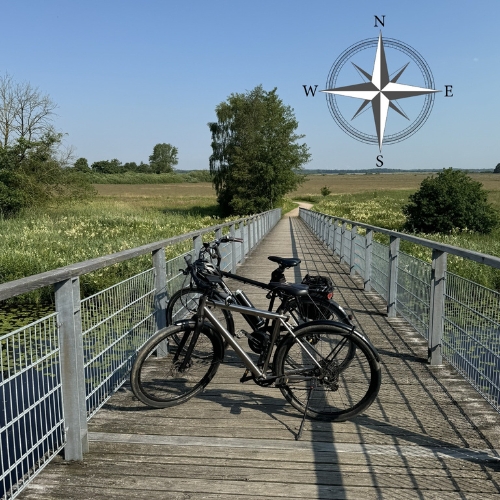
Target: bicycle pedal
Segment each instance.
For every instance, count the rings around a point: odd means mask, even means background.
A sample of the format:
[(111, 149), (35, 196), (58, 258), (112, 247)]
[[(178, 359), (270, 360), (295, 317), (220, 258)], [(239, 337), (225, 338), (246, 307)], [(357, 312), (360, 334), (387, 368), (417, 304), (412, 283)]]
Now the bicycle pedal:
[(241, 329), (235, 332), (235, 337), (238, 339), (240, 339), (246, 336), (247, 336), (245, 331)]

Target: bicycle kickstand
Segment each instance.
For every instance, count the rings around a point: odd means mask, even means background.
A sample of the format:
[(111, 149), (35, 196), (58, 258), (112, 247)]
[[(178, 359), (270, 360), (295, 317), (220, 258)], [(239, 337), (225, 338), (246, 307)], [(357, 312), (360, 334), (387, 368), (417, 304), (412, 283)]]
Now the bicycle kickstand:
[(312, 378), (310, 382), (310, 384), (306, 403), (300, 427), (298, 432), (295, 438), (296, 441), (300, 440), (302, 434), (306, 416), (309, 406), (310, 399), (313, 392), (316, 387), (316, 379)]

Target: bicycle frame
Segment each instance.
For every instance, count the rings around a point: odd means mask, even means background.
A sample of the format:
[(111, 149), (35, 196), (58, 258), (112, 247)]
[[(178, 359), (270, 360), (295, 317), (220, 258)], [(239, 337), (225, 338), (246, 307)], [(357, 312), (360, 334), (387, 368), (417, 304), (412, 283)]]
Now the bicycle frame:
[[(280, 325), (284, 326), (288, 332), (292, 335), (318, 368), (322, 367), (299, 340), (291, 328), (287, 323), (288, 317), (283, 315), (264, 310), (235, 305), (212, 300), (203, 295), (200, 299), (197, 316), (199, 318), (193, 339), (195, 344), (199, 331), (203, 323), (203, 318), (207, 318), (213, 326), (234, 350), (249, 371), (259, 380), (271, 381), (277, 379), (277, 376), (266, 376), (269, 365), (274, 345), (280, 333)], [(274, 321), (273, 329), (263, 364), (262, 369), (257, 366), (238, 343), (213, 314), (207, 306), (228, 310), (237, 313), (264, 317)]]

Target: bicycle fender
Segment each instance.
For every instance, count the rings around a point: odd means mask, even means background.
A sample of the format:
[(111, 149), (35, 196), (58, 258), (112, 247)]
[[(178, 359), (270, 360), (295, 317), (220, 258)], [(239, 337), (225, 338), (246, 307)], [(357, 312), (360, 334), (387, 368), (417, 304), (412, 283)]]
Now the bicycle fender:
[[(378, 362), (380, 362), (380, 355), (375, 347), (367, 337), (360, 332), (356, 330), (352, 327), (343, 323), (327, 320), (315, 320), (300, 325), (294, 329), (294, 333), (298, 333), (307, 327), (315, 325), (320, 326), (325, 325), (337, 327), (339, 330), (343, 330), (346, 334), (358, 337), (359, 339), (367, 344), (373, 352)], [(289, 338), (293, 336), (289, 332), (281, 341), (278, 347)]]

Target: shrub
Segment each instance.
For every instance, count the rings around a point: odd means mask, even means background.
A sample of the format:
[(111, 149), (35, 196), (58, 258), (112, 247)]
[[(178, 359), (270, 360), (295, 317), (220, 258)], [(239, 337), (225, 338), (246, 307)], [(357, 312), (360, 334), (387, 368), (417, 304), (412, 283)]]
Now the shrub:
[(321, 195), (324, 196), (324, 197), (329, 195), (330, 193), (331, 195), (331, 191), (327, 186), (323, 186), (321, 189)]
[(408, 204), (402, 207), (406, 220), (404, 228), (412, 232), (435, 233), (449, 233), (457, 230), (461, 231), (466, 230), (475, 231), (486, 234), (491, 232), (498, 223), (498, 214), (487, 201), (487, 193), (480, 182), (474, 181), (464, 172), (450, 168), (423, 180), (418, 191), (410, 195)]

